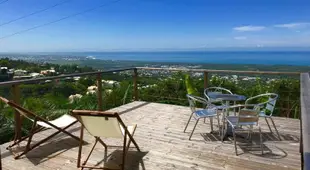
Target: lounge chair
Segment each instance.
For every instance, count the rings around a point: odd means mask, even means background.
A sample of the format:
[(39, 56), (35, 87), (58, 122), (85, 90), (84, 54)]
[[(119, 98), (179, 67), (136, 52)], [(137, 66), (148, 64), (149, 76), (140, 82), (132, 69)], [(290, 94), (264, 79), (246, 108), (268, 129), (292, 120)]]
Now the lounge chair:
[(106, 153), (108, 145), (102, 141), (101, 137), (112, 138), (116, 138), (123, 139), (123, 148), (122, 163), (120, 169), (124, 170), (125, 164), (125, 158), (131, 142), (131, 140), (139, 152), (141, 152), (136, 142), (133, 137), (137, 125), (130, 126), (126, 126), (117, 113), (100, 111), (82, 110), (74, 110), (70, 112), (81, 122), (82, 126), (80, 133), (81, 142), (83, 140), (84, 128), (95, 138), (95, 142), (92, 148), (85, 161), (81, 164), (82, 142), (80, 144), (78, 155), (77, 168), (85, 168), (108, 169), (112, 169), (109, 167), (105, 167), (99, 168), (94, 166), (86, 165), (87, 162), (95, 147), (98, 142), (102, 144), (105, 149)]
[[(12, 144), (7, 147), (7, 149), (11, 151), (14, 156), (15, 159), (17, 159), (23, 155), (27, 153), (53, 137), (62, 132), (66, 134), (79, 141), (81, 140), (77, 137), (66, 131), (66, 129), (67, 129), (73, 125), (78, 122), (75, 118), (67, 114), (64, 115), (56, 119), (51, 121), (47, 121), (47, 120), (26, 109), (15, 103), (6, 99), (7, 98), (0, 97), (0, 100), (12, 107), (14, 109), (22, 115), (28, 119), (33, 122), (32, 127), (30, 130), (29, 134), (14, 141), (13, 142)], [(46, 129), (56, 129), (57, 131), (49, 136), (32, 145), (31, 146), (32, 139), (35, 133), (37, 133)], [(20, 143), (28, 138), (27, 144), (25, 148), (21, 153), (17, 154), (12, 151), (12, 147)]]

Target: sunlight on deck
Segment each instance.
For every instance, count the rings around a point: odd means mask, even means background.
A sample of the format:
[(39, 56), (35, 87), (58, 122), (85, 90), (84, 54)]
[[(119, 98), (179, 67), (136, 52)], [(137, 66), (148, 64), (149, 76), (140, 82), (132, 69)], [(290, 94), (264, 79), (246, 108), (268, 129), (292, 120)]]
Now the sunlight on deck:
[[(130, 170), (183, 169), (217, 169), (221, 170), (226, 169), (264, 169), (268, 170), (275, 169), (300, 169), (299, 136), (300, 129), (299, 120), (283, 118), (276, 118), (274, 119), (283, 141), (277, 140), (276, 136), (270, 133), (265, 121), (261, 120), (264, 142), (264, 155), (261, 155), (260, 148), (254, 135), (254, 145), (245, 144), (241, 139), (238, 144), (238, 150), (239, 156), (235, 156), (233, 141), (221, 142), (217, 133), (210, 134), (210, 128), (209, 123), (200, 122), (197, 127), (191, 141), (188, 140), (189, 134), (195, 122), (191, 122), (186, 133), (182, 133), (190, 112), (188, 107), (164, 104), (141, 102), (133, 102), (113, 109), (111, 111), (118, 111), (126, 125), (134, 123), (138, 124), (136, 132), (134, 136), (142, 151), (140, 153), (133, 148), (129, 150), (126, 163), (126, 169)], [(29, 169), (33, 170), (46, 169), (59, 169), (57, 170), (77, 169), (76, 164), (78, 152), (78, 142), (68, 136), (61, 134), (15, 161), (9, 151), (4, 149), (8, 144), (1, 145), (1, 150), (3, 169), (18, 170)], [(89, 163), (100, 165), (104, 164), (119, 164), (121, 161), (121, 156), (122, 148), (113, 147), (109, 148), (106, 156), (103, 149), (98, 145), (95, 150), (94, 154), (90, 158)], [(83, 147), (82, 156), (84, 160), (94, 141), (94, 140), (86, 131), (85, 138), (87, 144)], [(51, 133), (52, 130), (47, 130), (34, 136), (33, 140), (36, 141)], [(122, 145), (122, 141), (110, 139), (103, 139), (109, 145)], [(75, 126), (69, 130), (74, 134), (79, 136), (79, 126)]]

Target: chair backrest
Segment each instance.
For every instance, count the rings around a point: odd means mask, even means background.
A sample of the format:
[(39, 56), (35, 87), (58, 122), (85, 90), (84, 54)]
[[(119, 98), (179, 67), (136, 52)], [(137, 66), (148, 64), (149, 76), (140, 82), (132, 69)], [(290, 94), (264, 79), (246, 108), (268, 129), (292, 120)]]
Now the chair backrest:
[(32, 121), (37, 117), (38, 117), (37, 115), (28, 110), (24, 108), (12, 101), (9, 101), (9, 100), (5, 98), (0, 96), (0, 100), (12, 107), (12, 108), (18, 112), (25, 117)]
[(248, 104), (252, 102), (252, 104), (254, 100), (259, 100), (261, 98), (269, 98), (266, 101), (262, 102), (256, 102), (257, 106), (260, 106), (256, 108), (258, 109), (256, 110), (262, 110), (262, 109), (270, 116), (272, 115), (275, 108), (276, 102), (278, 98), (278, 94), (272, 93), (264, 93), (266, 94), (261, 94), (250, 98), (246, 100), (245, 104)]
[(225, 88), (221, 87), (208, 87), (210, 88), (206, 88), (204, 91), (205, 95), (208, 95), (208, 93), (214, 93), (229, 94), (233, 94), (231, 91)]
[(200, 97), (188, 94), (185, 96), (187, 96), (190, 108), (192, 112), (195, 112), (197, 107), (197, 103), (201, 103), (203, 106), (203, 108), (209, 107), (210, 106), (210, 102), (207, 99)]
[(225, 88), (219, 87), (208, 87), (210, 88), (206, 88), (204, 91), (204, 94), (206, 98), (208, 98), (210, 102), (221, 102), (222, 100), (215, 99), (209, 96), (213, 96), (211, 95), (215, 93), (217, 94), (219, 93), (220, 94), (234, 94), (231, 91)]
[(247, 123), (258, 123), (259, 117), (259, 112), (257, 110), (249, 109), (244, 109), (246, 108), (239, 110), (238, 119), (238, 124)]
[[(228, 111), (228, 113), (230, 109), (233, 109), (238, 110), (237, 121), (237, 125), (241, 124), (245, 124), (249, 123), (254, 124), (258, 124), (259, 116), (259, 111), (254, 109), (248, 109), (257, 106), (253, 104), (246, 104), (248, 105), (242, 104), (236, 104), (238, 105), (233, 105), (225, 108), (224, 112)], [(235, 115), (231, 117), (236, 117), (236, 115)]]
[(76, 117), (90, 134), (97, 137), (104, 137), (121, 138), (123, 137), (125, 126), (121, 120), (118, 114), (119, 113), (105, 112), (101, 111), (81, 110), (75, 110), (71, 111), (72, 115)]

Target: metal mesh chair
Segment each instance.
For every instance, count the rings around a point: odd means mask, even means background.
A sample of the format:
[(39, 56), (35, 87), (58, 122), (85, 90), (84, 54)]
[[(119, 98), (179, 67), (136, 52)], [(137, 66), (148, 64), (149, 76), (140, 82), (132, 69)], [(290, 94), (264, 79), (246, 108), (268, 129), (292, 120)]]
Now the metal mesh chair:
[[(189, 140), (191, 140), (191, 138), (196, 127), (198, 123), (201, 118), (209, 118), (210, 120), (211, 132), (213, 132), (213, 118), (216, 117), (218, 121), (218, 127), (220, 127), (219, 116), (217, 112), (217, 107), (214, 105), (213, 105), (205, 99), (200, 97), (187, 94), (188, 102), (189, 100), (189, 105), (191, 110), (191, 114), (187, 123), (185, 127), (184, 132), (185, 132), (193, 116), (196, 121), (196, 122), (190, 135)], [(204, 107), (202, 108), (197, 108), (197, 104), (199, 103)], [(220, 129), (219, 132), (220, 134)]]
[[(233, 105), (235, 106), (230, 106), (225, 109), (238, 109), (238, 114), (235, 116), (224, 116), (223, 123), (224, 128), (222, 128), (222, 134), (225, 135), (229, 125), (231, 128), (234, 140), (235, 151), (236, 155), (238, 155), (237, 150), (236, 137), (236, 133), (241, 132), (248, 132), (248, 138), (252, 139), (252, 134), (254, 130), (254, 127), (257, 127), (259, 131), (260, 139), (260, 146), (262, 154), (263, 154), (262, 142), (262, 138), (261, 129), (258, 123), (259, 117), (259, 113), (257, 110), (251, 109), (246, 109), (250, 106), (253, 107), (253, 105)], [(222, 136), (222, 141), (224, 138), (224, 136)]]
[(231, 91), (225, 88), (219, 87), (208, 87), (210, 88), (206, 88), (204, 91), (204, 94), (206, 98), (208, 98), (211, 103), (219, 103), (224, 107), (226, 107), (226, 105), (222, 100), (218, 99), (216, 99), (212, 98), (212, 94), (216, 93), (225, 94), (234, 94)]
[[(245, 104), (251, 104), (255, 103), (257, 107), (254, 108), (259, 111), (259, 117), (261, 117), (265, 118), (265, 120), (268, 126), (271, 133), (273, 133), (273, 132), (269, 123), (267, 119), (269, 118), (270, 119), (275, 130), (279, 140), (281, 140), (281, 138), (276, 126), (272, 117), (272, 115), (274, 111), (277, 99), (278, 99), (278, 94), (272, 93), (268, 93), (264, 94), (261, 94), (250, 98), (246, 100)], [(263, 102), (259, 102), (263, 100), (265, 101)]]

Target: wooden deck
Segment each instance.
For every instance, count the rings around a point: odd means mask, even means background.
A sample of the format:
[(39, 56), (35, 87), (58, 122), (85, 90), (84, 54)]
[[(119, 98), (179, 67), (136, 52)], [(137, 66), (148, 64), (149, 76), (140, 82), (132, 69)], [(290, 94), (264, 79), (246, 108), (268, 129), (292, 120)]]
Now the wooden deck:
[[(240, 139), (238, 143), (238, 148), (239, 156), (235, 156), (233, 141), (220, 142), (217, 134), (210, 134), (210, 128), (209, 123), (199, 122), (191, 141), (187, 139), (195, 121), (191, 122), (186, 133), (182, 133), (190, 112), (188, 107), (164, 104), (141, 102), (133, 102), (111, 110), (120, 112), (122, 118), (127, 125), (134, 123), (138, 124), (136, 132), (134, 136), (142, 152), (137, 152), (134, 148), (130, 149), (127, 158), (126, 169), (131, 170), (136, 170), (179, 169), (183, 170), (188, 169), (205, 169), (209, 170), (222, 169), (264, 169), (268, 170), (279, 169), (300, 169), (299, 137), (300, 129), (299, 120), (280, 118), (275, 118), (275, 122), (282, 137), (282, 141), (277, 140), (275, 136), (269, 132), (265, 121), (261, 121), (264, 140), (264, 153), (262, 156), (254, 136), (254, 145), (247, 144)], [(3, 170), (20, 170), (29, 169), (33, 170), (52, 169), (62, 170), (73, 169), (77, 169), (76, 165), (78, 149), (78, 142), (71, 138), (61, 134), (17, 160), (14, 160), (10, 152), (4, 149), (8, 144), (1, 145), (1, 150)], [(104, 164), (118, 164), (121, 160), (121, 148), (110, 147), (107, 156), (105, 159), (104, 149), (97, 145), (94, 153), (90, 159), (89, 163), (101, 165)], [(86, 132), (85, 140), (89, 143), (84, 146), (83, 157), (84, 159), (94, 141)], [(34, 140), (42, 138), (50, 134), (52, 130), (47, 130), (34, 136)], [(112, 140), (105, 140), (107, 144), (114, 145), (121, 145), (122, 141)], [(79, 127), (77, 126), (70, 129), (72, 133), (79, 135)]]

